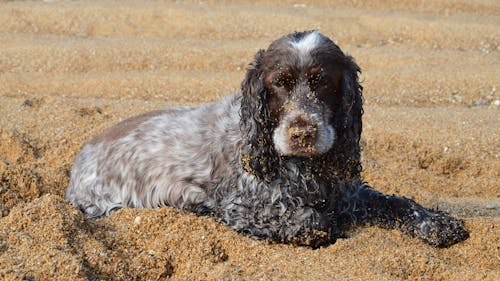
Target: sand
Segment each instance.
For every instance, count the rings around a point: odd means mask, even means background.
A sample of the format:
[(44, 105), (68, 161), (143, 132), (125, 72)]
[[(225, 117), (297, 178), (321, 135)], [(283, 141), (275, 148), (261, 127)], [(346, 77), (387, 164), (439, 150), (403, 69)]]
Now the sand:
[[(496, 89), (500, 86), (500, 4), (497, 0), (455, 1), (374, 0), (364, 1), (295, 1), (235, 1), (0, 1), (0, 280), (225, 280), (500, 280), (500, 130), (500, 97)], [(181, 104), (196, 105), (216, 100), (237, 90), (247, 65), (255, 53), (275, 39), (293, 30), (319, 29), (338, 43), (361, 66), (365, 100), (363, 143), (363, 176), (371, 185), (384, 192), (407, 196), (429, 207), (439, 208), (465, 220), (472, 236), (466, 241), (446, 249), (437, 249), (396, 232), (371, 227), (358, 229), (347, 238), (318, 250), (253, 240), (207, 218), (170, 208), (149, 210), (123, 209), (104, 219), (90, 221), (63, 199), (72, 163), (82, 144), (92, 136), (124, 118), (148, 111)]]

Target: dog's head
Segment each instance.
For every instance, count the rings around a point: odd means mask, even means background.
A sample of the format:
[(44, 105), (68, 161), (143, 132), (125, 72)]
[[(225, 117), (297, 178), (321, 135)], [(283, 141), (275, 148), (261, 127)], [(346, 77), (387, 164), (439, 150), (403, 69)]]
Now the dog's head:
[(270, 146), (279, 157), (314, 157), (328, 153), (335, 147), (341, 150), (349, 150), (353, 146), (359, 146), (359, 138), (361, 131), (362, 97), (358, 77), (359, 69), (350, 56), (345, 55), (334, 42), (317, 31), (295, 32), (274, 41), (267, 50), (258, 52), (254, 61), (247, 70), (247, 74), (242, 84), (243, 97), (241, 110), (243, 127), (247, 134), (257, 136), (254, 146)]

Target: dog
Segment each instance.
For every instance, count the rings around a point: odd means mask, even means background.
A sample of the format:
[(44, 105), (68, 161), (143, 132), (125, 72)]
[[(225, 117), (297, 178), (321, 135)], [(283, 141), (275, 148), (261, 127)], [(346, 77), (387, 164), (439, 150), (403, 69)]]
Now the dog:
[(170, 206), (191, 211), (201, 215), (209, 215), (235, 229), (252, 237), (314, 247), (330, 244), (347, 235), (352, 228), (364, 225), (375, 225), (390, 229), (398, 229), (409, 236), (418, 237), (435, 247), (446, 247), (469, 238), (469, 234), (461, 220), (453, 218), (444, 212), (425, 208), (408, 198), (382, 194), (362, 181), (359, 143), (362, 130), (363, 98), (358, 76), (361, 71), (353, 58), (347, 55), (329, 38), (317, 31), (294, 32), (276, 40), (265, 50), (259, 50), (247, 70), (239, 92), (215, 102), (197, 107), (180, 107), (154, 111), (128, 119), (108, 129), (85, 144), (74, 162), (66, 198), (89, 218), (105, 217), (118, 208), (153, 208)]

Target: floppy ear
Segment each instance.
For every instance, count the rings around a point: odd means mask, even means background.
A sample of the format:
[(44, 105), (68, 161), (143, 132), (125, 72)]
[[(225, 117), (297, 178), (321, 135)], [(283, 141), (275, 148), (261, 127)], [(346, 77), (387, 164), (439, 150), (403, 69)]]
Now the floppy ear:
[(245, 78), (242, 82), (241, 86), (243, 95), (246, 98), (250, 98), (250, 96), (254, 95), (262, 91), (263, 91), (262, 76), (261, 78), (262, 72), (261, 65), (263, 56), (264, 58), (265, 51), (261, 49), (256, 53), (254, 61), (250, 63), (247, 69)]
[(264, 123), (266, 116), (263, 116), (264, 112), (265, 97), (266, 99), (265, 90), (262, 81), (262, 76), (261, 61), (265, 52), (264, 50), (259, 50), (255, 56), (255, 60), (249, 65), (244, 79), (241, 84), (242, 96), (242, 104), (240, 112), (242, 117), (241, 120), (243, 127), (256, 125), (258, 124), (253, 124), (253, 118), (257, 118), (257, 123)]
[(344, 70), (341, 88), (343, 99), (342, 104), (343, 110), (346, 114), (344, 121), (344, 125), (351, 128), (348, 137), (359, 141), (362, 129), (362, 119), (361, 119), (363, 112), (362, 105), (363, 101), (362, 94), (362, 87), (359, 83), (359, 74), (361, 73), (361, 69), (359, 67), (354, 61), (352, 57), (348, 56), (346, 57), (346, 69)]
[(240, 162), (245, 170), (260, 179), (269, 182), (274, 178), (274, 173), (272, 172), (273, 162), (277, 160), (271, 138), (272, 131), (267, 104), (267, 97), (262, 80), (262, 59), (266, 51), (260, 49), (255, 56), (255, 60), (250, 64), (247, 70), (246, 75), (241, 85), (242, 97), (240, 111), (240, 128), (243, 141), (240, 154)]
[(359, 75), (361, 71), (359, 67), (350, 56), (345, 56), (343, 75), (341, 81), (340, 90), (341, 94), (340, 115), (336, 117), (336, 129), (338, 134), (337, 147), (337, 152), (344, 154), (345, 162), (344, 174), (348, 177), (355, 178), (359, 178), (361, 173), (360, 148), (359, 143), (362, 130), (363, 99), (362, 94), (362, 87), (359, 83)]

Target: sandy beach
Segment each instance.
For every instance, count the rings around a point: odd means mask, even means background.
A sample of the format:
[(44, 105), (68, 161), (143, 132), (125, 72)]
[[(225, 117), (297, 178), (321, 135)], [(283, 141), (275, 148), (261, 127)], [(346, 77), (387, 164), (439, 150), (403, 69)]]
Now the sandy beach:
[[(367, 1), (273, 1), (267, 0), (205, 1), (0, 1), (0, 280), (468, 280), (500, 280), (500, 16), (500, 2), (496, 0), (458, 1), (371, 0)], [(122, 209), (103, 219), (87, 220), (64, 197), (72, 164), (82, 145), (93, 136), (123, 119), (152, 110), (181, 105), (197, 105), (214, 101), (238, 91), (246, 68), (256, 52), (284, 34), (316, 28), (333, 40), (362, 67), (361, 80), (364, 88), (363, 151), (363, 178), (380, 191), (409, 197), (427, 207), (438, 208), (464, 220), (471, 234), (469, 239), (450, 248), (438, 249), (398, 232), (371, 227), (361, 228), (332, 245), (317, 249), (254, 240), (208, 218), (171, 208), (153, 209)]]

